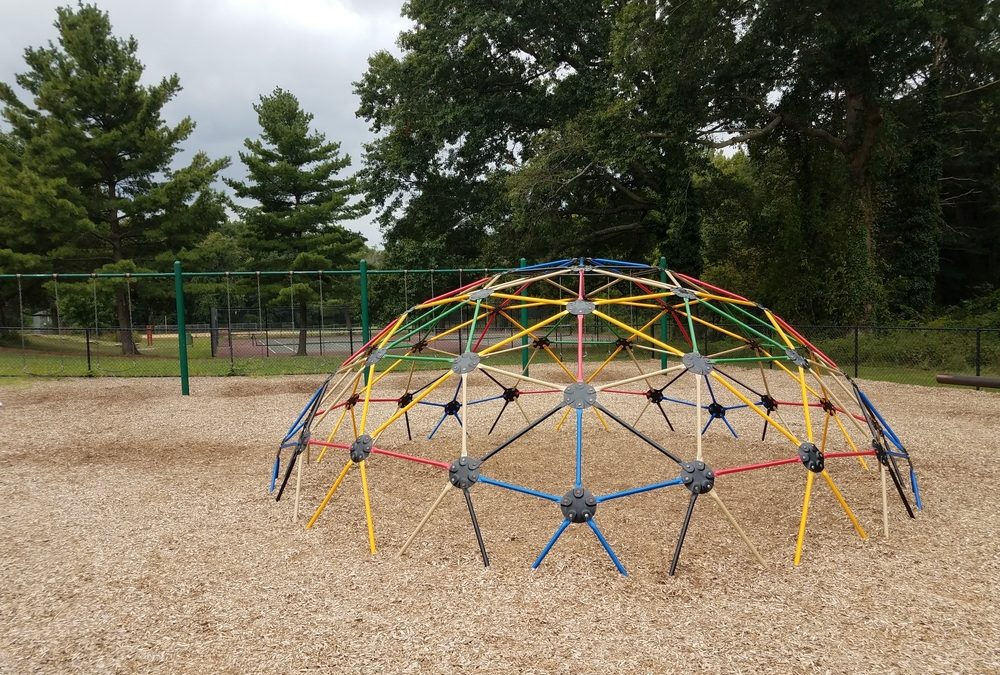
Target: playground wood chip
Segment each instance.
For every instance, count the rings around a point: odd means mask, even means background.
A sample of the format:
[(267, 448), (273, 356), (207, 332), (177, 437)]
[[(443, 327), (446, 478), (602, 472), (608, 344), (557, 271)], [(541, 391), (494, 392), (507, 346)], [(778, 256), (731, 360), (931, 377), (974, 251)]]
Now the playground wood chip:
[[(890, 492), (890, 538), (882, 535), (880, 482), (851, 459), (828, 466), (871, 538), (861, 541), (824, 484), (816, 482), (802, 566), (792, 565), (806, 471), (797, 465), (719, 478), (718, 491), (767, 562), (762, 569), (711, 500), (699, 500), (675, 577), (666, 574), (687, 501), (687, 491), (658, 491), (603, 504), (597, 519), (631, 576), (620, 577), (588, 528), (571, 526), (537, 571), (529, 567), (562, 518), (552, 504), (480, 484), (472, 491), (492, 565), (484, 570), (461, 494), (451, 491), (403, 558), (396, 553), (446, 483), (442, 470), (372, 455), (368, 463), (379, 553), (369, 555), (359, 479), (353, 471), (313, 529), (303, 527), (346, 460), (341, 449), (303, 469), (299, 522), (292, 524), (293, 494), (278, 503), (265, 492), (277, 443), (318, 383), (317, 377), (193, 379), (191, 397), (180, 397), (176, 379), (0, 380), (0, 574), (0, 672), (22, 673), (475, 672), (563, 673), (712, 671), (731, 672), (1000, 672), (1000, 545), (1000, 462), (996, 462), (1000, 393), (865, 382), (866, 390), (905, 441), (919, 473), (925, 509), (912, 521)], [(605, 492), (676, 476), (658, 454), (618, 432), (589, 436), (587, 481)], [(490, 474), (562, 493), (573, 470), (571, 424), (559, 432), (547, 423), (516, 452), (498, 455)], [(425, 438), (437, 412), (412, 417), (424, 440), (408, 443), (400, 424), (388, 430), (379, 445), (445, 461), (457, 456), (458, 425), (449, 420), (433, 443)], [(705, 435), (705, 456), (717, 466), (735, 465), (747, 446), (718, 426)], [(468, 412), (477, 449), (516, 429), (519, 419), (509, 415), (486, 440), (495, 409)], [(773, 449), (759, 442), (760, 421), (746, 410), (731, 418), (760, 457)], [(695, 438), (678, 412), (679, 431), (663, 440), (688, 457)], [(489, 382), (472, 380), (470, 396), (496, 394)], [(788, 447), (773, 444), (774, 457), (788, 456)]]

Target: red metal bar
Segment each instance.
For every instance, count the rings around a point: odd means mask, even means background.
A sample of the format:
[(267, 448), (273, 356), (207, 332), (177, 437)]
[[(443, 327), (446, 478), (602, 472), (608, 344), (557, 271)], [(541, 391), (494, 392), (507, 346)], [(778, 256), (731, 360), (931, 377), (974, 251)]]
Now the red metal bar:
[(672, 271), (673, 274), (689, 282), (698, 284), (716, 292), (730, 297), (736, 299), (748, 302), (753, 302), (742, 296), (703, 281), (697, 278), (693, 277), (674, 271)]
[(466, 291), (489, 280), (491, 277), (485, 277), (471, 283), (423, 301), (417, 304), (425, 304), (457, 295)]
[(345, 365), (362, 353), (372, 345), (376, 343), (395, 323), (395, 321), (389, 323), (364, 345), (343, 361), (341, 365)]
[[(405, 454), (392, 451), (376, 447), (372, 447), (372, 453), (383, 455), (444, 469), (449, 469), (450, 465), (446, 463)], [(316, 440), (311, 439), (308, 444), (323, 447), (329, 447), (341, 449), (350, 449), (350, 446), (342, 443), (335, 443)]]
[[(584, 315), (580, 314), (577, 318), (578, 339), (577, 352), (577, 374), (578, 382), (583, 382), (583, 357), (584, 347), (583, 343), (584, 335)], [(582, 267), (579, 271), (578, 296), (578, 300), (584, 301), (585, 286), (584, 271)]]
[(808, 347), (824, 360), (831, 366), (835, 368), (839, 368), (835, 362), (823, 352), (805, 338), (796, 330), (780, 317), (772, 312), (772, 314), (779, 323), (789, 332), (793, 334), (797, 339)]
[(719, 476), (753, 470), (778, 466), (801, 462), (800, 458), (796, 456), (797, 457), (755, 464), (726, 468), (715, 470), (715, 475)]

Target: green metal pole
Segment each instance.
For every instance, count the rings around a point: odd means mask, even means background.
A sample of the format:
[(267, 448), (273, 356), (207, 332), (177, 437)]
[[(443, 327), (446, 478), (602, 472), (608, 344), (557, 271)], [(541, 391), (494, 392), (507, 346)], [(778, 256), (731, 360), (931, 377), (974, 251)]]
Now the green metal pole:
[(179, 360), (182, 395), (189, 395), (190, 391), (189, 382), (189, 369), (187, 347), (187, 339), (185, 317), (185, 303), (183, 287), (182, 266), (180, 261), (174, 261), (174, 268), (175, 296), (176, 301), (179, 356)]
[[(526, 348), (529, 342), (528, 337), (524, 336), (521, 340), (522, 346), (521, 354), (522, 370), (523, 375), (529, 375), (529, 350)], [(529, 320), (528, 309), (525, 307), (520, 310), (520, 322), (523, 328), (527, 328)], [(522, 257), (519, 261), (519, 267), (524, 269), (527, 265), (526, 259)]]
[(360, 295), (361, 313), (362, 335), (362, 341), (365, 345), (370, 339), (368, 274), (368, 264), (365, 258), (360, 261)]
[[(667, 317), (664, 313), (660, 320), (660, 340), (664, 342), (668, 342), (668, 322)], [(667, 283), (666, 264), (666, 260), (665, 256), (661, 256), (659, 260), (660, 274), (660, 282)], [(661, 353), (660, 361), (661, 369), (666, 369), (668, 366), (668, 357), (666, 353)]]

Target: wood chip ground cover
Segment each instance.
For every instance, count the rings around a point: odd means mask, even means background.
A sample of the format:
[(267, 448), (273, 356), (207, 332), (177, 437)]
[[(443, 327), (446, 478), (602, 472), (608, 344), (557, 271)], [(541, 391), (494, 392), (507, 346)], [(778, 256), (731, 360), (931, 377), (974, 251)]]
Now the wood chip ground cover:
[[(688, 494), (675, 488), (602, 504), (597, 520), (631, 575), (620, 578), (589, 529), (571, 527), (536, 572), (529, 566), (562, 518), (553, 505), (479, 484), (473, 491), (492, 565), (483, 569), (461, 494), (449, 494), (403, 559), (396, 552), (444, 485), (443, 471), (375, 456), (369, 466), (379, 554), (369, 556), (359, 481), (353, 473), (312, 530), (303, 526), (346, 459), (341, 451), (303, 470), (301, 521), (291, 523), (292, 498), (277, 504), (265, 493), (274, 448), (319, 380), (309, 377), (194, 380), (191, 397), (180, 397), (174, 379), (0, 381), (0, 574), (0, 672), (483, 672), (852, 671), (1000, 671), (1000, 612), (996, 598), (1000, 559), (996, 452), (1000, 394), (864, 382), (866, 390), (905, 440), (918, 468), (925, 509), (911, 522), (896, 499), (890, 501), (891, 537), (882, 537), (880, 483), (851, 460), (831, 465), (831, 472), (871, 537), (861, 542), (825, 486), (817, 484), (801, 568), (791, 566), (806, 470), (800, 465), (721, 478), (717, 487), (768, 563), (761, 569), (712, 502), (698, 503), (676, 577), (666, 575)], [(604, 433), (590, 418), (585, 481), (597, 491), (628, 488), (677, 475), (665, 459), (621, 432)], [(490, 474), (561, 494), (573, 483), (572, 426), (543, 425), (522, 444), (498, 456)], [(731, 440), (721, 425), (705, 435), (706, 458), (716, 466), (736, 465), (743, 454), (787, 456), (789, 447)], [(391, 427), (379, 445), (445, 461), (457, 456), (458, 425), (448, 419), (436, 440), (407, 443), (402, 425)], [(498, 408), (484, 404), (468, 411), (472, 444), (481, 450), (524, 422), (508, 414), (489, 440), (485, 434)], [(658, 431), (661, 443), (693, 456), (693, 419), (669, 409), (678, 432)], [(759, 439), (760, 421), (746, 410), (730, 418), (744, 438)], [(410, 421), (426, 435), (440, 412), (427, 407)], [(486, 380), (470, 386), (470, 397), (496, 394)], [(529, 417), (539, 404), (523, 398)]]

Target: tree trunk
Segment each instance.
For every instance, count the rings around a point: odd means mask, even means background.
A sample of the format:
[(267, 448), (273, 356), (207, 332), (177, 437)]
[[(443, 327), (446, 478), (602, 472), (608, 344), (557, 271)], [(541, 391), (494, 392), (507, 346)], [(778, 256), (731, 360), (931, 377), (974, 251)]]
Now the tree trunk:
[(297, 356), (307, 356), (307, 306), (305, 302), (301, 302), (297, 304), (296, 311), (298, 315), (299, 333)]
[(118, 328), (119, 340), (121, 344), (121, 354), (127, 356), (133, 356), (139, 354), (132, 331), (131, 323), (126, 295), (124, 289), (116, 289), (115, 294), (116, 313), (118, 322)]

